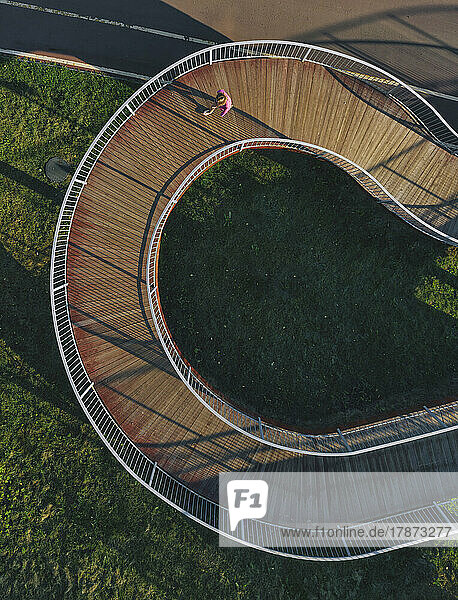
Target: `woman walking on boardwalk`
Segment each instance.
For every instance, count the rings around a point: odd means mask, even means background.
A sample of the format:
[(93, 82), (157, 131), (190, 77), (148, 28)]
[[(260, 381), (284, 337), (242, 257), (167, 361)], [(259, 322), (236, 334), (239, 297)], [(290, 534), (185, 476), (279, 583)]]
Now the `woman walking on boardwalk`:
[(215, 102), (217, 102), (212, 105), (210, 109), (206, 110), (203, 114), (208, 116), (217, 108), (221, 108), (221, 116), (223, 116), (229, 111), (232, 106), (232, 102), (231, 98), (223, 88), (217, 91)]

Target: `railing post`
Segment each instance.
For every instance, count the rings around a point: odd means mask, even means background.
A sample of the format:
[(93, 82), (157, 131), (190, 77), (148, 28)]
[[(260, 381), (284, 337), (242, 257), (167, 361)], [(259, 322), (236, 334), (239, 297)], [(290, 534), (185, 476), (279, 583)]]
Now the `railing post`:
[(305, 62), (307, 58), (311, 52), (311, 48), (308, 48), (308, 49), (303, 58), (302, 57), (302, 62)]
[(214, 48), (210, 47), (209, 56), (209, 65), (212, 65), (213, 63), (213, 49)]
[(157, 465), (157, 462), (154, 462), (153, 468), (149, 479), (148, 485), (151, 487), (151, 482), (152, 484), (153, 477), (155, 473)]
[(57, 292), (59, 290), (68, 286), (68, 282), (66, 283), (65, 283), (54, 288), (53, 291), (53, 292)]
[(90, 390), (94, 388), (94, 382), (92, 382), (84, 391), (80, 396), (80, 400), (81, 400), (88, 394)]
[(351, 449), (348, 443), (342, 433), (340, 429), (338, 428), (337, 427), (337, 432), (339, 435), (345, 447), (348, 451), (351, 451)]
[(265, 440), (264, 436), (263, 431), (261, 418), (259, 416), (258, 418), (259, 426), (261, 439)]
[(423, 406), (424, 410), (428, 412), (442, 427), (447, 428), (447, 424), (428, 408), (429, 407)]
[(451, 521), (450, 519), (444, 512), (437, 502), (433, 501), (433, 503), (436, 509), (441, 515), (447, 523), (451, 523)]
[(342, 540), (347, 556), (351, 557), (351, 553), (346, 542), (345, 538), (343, 537), (342, 536)]

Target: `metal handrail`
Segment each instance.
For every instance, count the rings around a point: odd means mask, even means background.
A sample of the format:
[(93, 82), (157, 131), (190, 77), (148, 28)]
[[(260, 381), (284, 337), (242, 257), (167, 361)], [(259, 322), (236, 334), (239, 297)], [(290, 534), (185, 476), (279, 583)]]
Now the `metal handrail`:
[[(306, 434), (283, 427), (276, 426), (257, 415), (251, 415), (235, 407), (219, 393), (209, 387), (207, 383), (183, 356), (173, 339), (166, 323), (161, 307), (158, 280), (158, 266), (161, 236), (168, 217), (176, 204), (193, 182), (214, 164), (229, 156), (246, 149), (255, 148), (285, 148), (313, 155), (330, 161), (346, 171), (370, 193), (381, 201), (394, 203), (403, 207), (372, 175), (352, 161), (319, 146), (295, 140), (286, 140), (274, 138), (256, 138), (233, 143), (215, 151), (192, 170), (173, 194), (158, 220), (150, 244), (147, 266), (147, 278), (148, 296), (156, 331), (163, 348), (180, 378), (192, 393), (219, 418), (241, 433), (275, 447), (306, 454), (351, 455), (394, 445), (407, 439), (416, 439), (458, 428), (458, 413), (452, 422), (442, 426), (442, 411), (452, 408), (450, 404), (371, 424), (319, 435)], [(406, 211), (410, 217), (415, 217), (410, 211)]]
[[(403, 102), (422, 124), (429, 133), (441, 144), (458, 144), (458, 134), (437, 111), (416, 91), (393, 75), (363, 60), (332, 50), (313, 45), (286, 41), (258, 40), (216, 45), (198, 51), (176, 62), (162, 71), (142, 86), (128, 99), (121, 106), (109, 120), (86, 152), (78, 168), (79, 180), (85, 182), (98, 157), (117, 130), (135, 113), (137, 109), (153, 95), (177, 78), (182, 76), (200, 67), (227, 60), (253, 58), (288, 58), (318, 64), (355, 77), (376, 86), (387, 94), (393, 93), (395, 88), (404, 90)], [(447, 134), (447, 140), (437, 132), (445, 128)]]
[[(228, 534), (229, 513), (227, 508), (193, 491), (184, 484), (170, 475), (138, 449), (117, 424), (93, 389), (86, 397), (79, 399), (86, 416), (109, 450), (126, 470), (138, 481), (157, 496), (183, 514), (204, 526), (233, 541), (280, 556), (288, 556), (300, 559), (330, 562), (363, 558), (421, 543), (421, 540), (401, 543), (387, 547), (368, 547), (364, 541), (360, 547), (352, 547), (352, 552), (346, 547), (335, 546), (331, 548), (319, 547), (312, 545), (293, 550), (283, 543), (280, 533), (291, 528), (260, 520), (247, 521), (247, 531), (242, 527), (237, 535)], [(417, 523), (443, 522), (444, 518), (448, 520), (448, 524), (454, 525), (453, 516), (456, 500), (451, 499), (381, 519), (395, 525), (401, 521), (413, 520)], [(256, 544), (249, 541), (254, 532), (260, 543)], [(376, 524), (380, 519), (375, 519), (368, 524)], [(274, 542), (275, 548), (269, 547)]]
[[(315, 546), (303, 548), (303, 554), (292, 554), (287, 548), (280, 545), (275, 549), (264, 547), (273, 539), (280, 539), (278, 532), (280, 528), (274, 524), (256, 521), (249, 525), (255, 527), (262, 546), (257, 546), (237, 536), (226, 534), (228, 521), (227, 508), (193, 491), (184, 484), (171, 476), (156, 463), (142, 453), (116, 422), (103, 403), (92, 383), (80, 394), (81, 384), (76, 378), (75, 365), (70, 357), (72, 352), (78, 354), (76, 346), (71, 347), (75, 342), (70, 328), (64, 336), (58, 336), (59, 349), (68, 357), (65, 363), (67, 373), (72, 372), (71, 384), (87, 418), (109, 450), (125, 469), (138, 481), (157, 496), (182, 513), (200, 524), (237, 542), (275, 554), (319, 561), (335, 561), (362, 558), (393, 550), (411, 544), (407, 543), (393, 547), (369, 549), (364, 545), (353, 550), (354, 554), (349, 555), (344, 549), (333, 548), (330, 556), (327, 548), (320, 548), (318, 555)], [(53, 316), (58, 323), (65, 319), (66, 306), (64, 301), (65, 287), (55, 292)], [(453, 505), (453, 501), (439, 503), (444, 510)], [(429, 519), (440, 522), (440, 514)], [(434, 511), (437, 506), (425, 507)], [(220, 527), (220, 518), (224, 520)]]
[[(224, 44), (204, 49), (174, 63), (142, 86), (115, 112), (91, 144), (72, 178), (59, 214), (52, 252), (50, 278), (51, 308), (58, 346), (68, 376), (76, 396), (89, 420), (110, 451), (132, 476), (159, 497), (187, 516), (215, 531), (219, 531), (217, 524), (218, 505), (193, 491), (184, 484), (173, 478), (137, 448), (115, 421), (104, 405), (83, 364), (75, 339), (69, 312), (67, 289), (67, 254), (70, 231), (78, 200), (95, 163), (112, 138), (141, 105), (175, 79), (201, 66), (222, 60), (241, 58), (279, 56), (318, 63), (331, 68), (340, 69), (365, 65), (365, 75), (359, 67), (359, 76), (371, 77), (384, 72), (369, 64), (337, 52), (309, 45), (292, 42), (271, 42), (261, 41)], [(419, 101), (425, 113), (418, 116), (428, 130), (444, 127), (447, 135), (451, 134), (456, 137), (456, 133), (430, 105), (412, 89), (390, 75), (388, 79), (400, 85)], [(301, 558), (308, 558), (312, 560), (345, 560), (381, 553), (395, 548), (386, 548), (351, 556), (323, 556), (292, 555)], [(288, 551), (279, 552), (267, 548), (270, 553), (291, 555)], [(440, 417), (447, 418), (447, 406)], [(323, 59), (326, 55), (331, 58), (326, 63)], [(450, 408), (450, 414), (454, 416), (454, 408)], [(442, 144), (448, 141), (438, 138)]]

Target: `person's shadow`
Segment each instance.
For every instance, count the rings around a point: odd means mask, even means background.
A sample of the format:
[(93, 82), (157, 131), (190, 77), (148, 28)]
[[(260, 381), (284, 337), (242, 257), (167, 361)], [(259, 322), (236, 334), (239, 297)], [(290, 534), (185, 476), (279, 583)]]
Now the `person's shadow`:
[(169, 86), (170, 88), (179, 93), (188, 100), (195, 106), (195, 112), (203, 115), (206, 111), (210, 109), (212, 103), (215, 102), (215, 97), (209, 95), (199, 90), (191, 88), (179, 82), (175, 82)]

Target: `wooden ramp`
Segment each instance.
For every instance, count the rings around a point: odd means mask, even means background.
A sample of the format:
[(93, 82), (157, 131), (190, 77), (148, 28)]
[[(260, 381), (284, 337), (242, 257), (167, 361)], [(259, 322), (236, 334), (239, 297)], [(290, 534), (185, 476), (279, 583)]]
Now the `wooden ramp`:
[[(263, 444), (232, 429), (201, 404), (176, 375), (155, 334), (146, 291), (146, 261), (152, 231), (169, 198), (194, 167), (215, 150), (235, 141), (254, 137), (287, 138), (309, 142), (339, 153), (369, 171), (390, 193), (424, 221), (448, 235), (458, 238), (458, 205), (456, 199), (455, 157), (420, 135), (412, 117), (396, 103), (350, 76), (332, 74), (321, 66), (289, 59), (249, 59), (223, 62), (199, 68), (167, 86), (137, 110), (113, 138), (94, 165), (77, 205), (70, 234), (67, 262), (68, 297), (72, 327), (84, 366), (105, 406), (132, 441), (166, 471), (206, 497), (217, 499), (217, 478), (220, 471), (341, 469), (370, 470), (449, 468), (456, 466), (456, 439), (449, 433), (346, 459), (321, 458), (299, 455)], [(221, 86), (230, 92), (235, 107), (222, 119), (216, 112), (209, 118), (199, 113)]]

